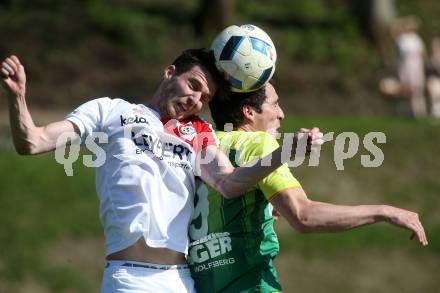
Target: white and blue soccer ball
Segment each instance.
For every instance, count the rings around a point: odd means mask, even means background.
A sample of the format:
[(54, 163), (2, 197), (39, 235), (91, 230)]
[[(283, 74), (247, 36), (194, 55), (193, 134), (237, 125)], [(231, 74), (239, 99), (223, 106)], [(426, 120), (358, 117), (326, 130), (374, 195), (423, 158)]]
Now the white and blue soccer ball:
[(226, 28), (216, 37), (211, 46), (215, 56), (217, 68), (223, 73), (230, 86), (232, 91), (241, 92), (249, 92), (254, 91), (260, 88), (268, 82), (274, 74), (277, 56), (274, 44), (269, 36), (261, 29), (254, 25), (247, 24), (242, 26), (233, 25)]

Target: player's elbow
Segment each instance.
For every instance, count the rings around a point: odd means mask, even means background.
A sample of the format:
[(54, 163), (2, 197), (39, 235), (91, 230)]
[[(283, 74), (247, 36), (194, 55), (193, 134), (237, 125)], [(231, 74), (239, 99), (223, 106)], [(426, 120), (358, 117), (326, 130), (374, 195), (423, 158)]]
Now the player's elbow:
[(224, 198), (228, 199), (232, 199), (237, 197), (241, 195), (241, 192), (230, 188), (227, 188), (226, 185), (219, 185), (221, 186), (214, 187)]
[(307, 214), (306, 208), (305, 208), (298, 210), (295, 215), (292, 227), (299, 233), (304, 234), (315, 232), (315, 228), (313, 224), (310, 220)]
[(305, 223), (299, 222), (298, 222), (292, 227), (296, 230), (295, 231), (301, 234), (305, 234), (313, 232), (313, 230), (310, 226)]
[(301, 215), (301, 214), (297, 212), (295, 213), (291, 212), (285, 213), (281, 212), (281, 215), (286, 218), (292, 228), (297, 232), (301, 234), (305, 234), (314, 231), (305, 215)]
[(231, 178), (227, 176), (222, 176), (221, 178), (217, 178), (217, 180), (213, 180), (209, 183), (211, 186), (213, 188), (225, 198), (228, 199), (232, 199), (241, 196), (245, 190), (242, 190), (241, 185), (240, 186), (240, 187), (229, 179)]

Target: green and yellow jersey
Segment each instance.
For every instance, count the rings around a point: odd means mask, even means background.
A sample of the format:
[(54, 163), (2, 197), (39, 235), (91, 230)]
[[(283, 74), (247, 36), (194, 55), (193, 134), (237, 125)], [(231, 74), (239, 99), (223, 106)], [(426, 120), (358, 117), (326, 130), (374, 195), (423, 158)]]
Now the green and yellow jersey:
[[(272, 265), (273, 258), (278, 254), (279, 248), (277, 237), (273, 228), (272, 207), (269, 202), (272, 197), (283, 190), (300, 186), (299, 182), (294, 178), (287, 166), (283, 165), (265, 178), (239, 198), (233, 199), (226, 199), (204, 183), (200, 182), (196, 194), (194, 204), (194, 211), (189, 231), (190, 238), (189, 257), (191, 272), (196, 284), (196, 289), (198, 293), (229, 292), (277, 292), (281, 290), (276, 271)], [(279, 146), (276, 140), (264, 132), (255, 132), (233, 131), (231, 132), (217, 132), (220, 142), (220, 147), (224, 153), (228, 154), (230, 160), (234, 166), (240, 166), (246, 163), (266, 156)]]

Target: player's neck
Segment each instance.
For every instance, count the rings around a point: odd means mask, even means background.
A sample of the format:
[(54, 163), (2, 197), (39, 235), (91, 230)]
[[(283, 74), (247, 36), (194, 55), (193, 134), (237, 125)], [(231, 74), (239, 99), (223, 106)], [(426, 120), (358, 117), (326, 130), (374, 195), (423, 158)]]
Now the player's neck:
[(254, 128), (252, 124), (244, 124), (237, 128), (238, 131), (253, 132), (259, 131), (259, 130)]

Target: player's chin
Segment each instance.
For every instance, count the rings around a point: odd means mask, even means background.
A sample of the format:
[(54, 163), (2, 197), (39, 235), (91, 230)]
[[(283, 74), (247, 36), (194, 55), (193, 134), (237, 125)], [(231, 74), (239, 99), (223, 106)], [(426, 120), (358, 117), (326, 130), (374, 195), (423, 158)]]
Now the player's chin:
[(181, 111), (177, 113), (177, 118), (175, 119), (182, 120), (198, 114), (201, 111), (196, 108), (194, 108), (189, 110), (189, 109), (185, 111)]
[(166, 110), (166, 113), (169, 119), (175, 119), (179, 120), (184, 116), (183, 113), (184, 112), (183, 109), (179, 108), (179, 106), (178, 105), (173, 103), (174, 104), (169, 104)]
[(186, 113), (177, 111), (172, 111), (171, 118), (171, 119), (175, 119), (180, 121), (184, 119), (189, 116)]
[(172, 115), (172, 119), (182, 120), (185, 116), (183, 112), (178, 110), (178, 109), (173, 108), (170, 112), (170, 115)]
[(167, 110), (168, 114), (169, 115), (171, 119), (175, 119), (180, 120), (184, 116), (184, 112), (182, 108), (177, 104), (170, 104)]

